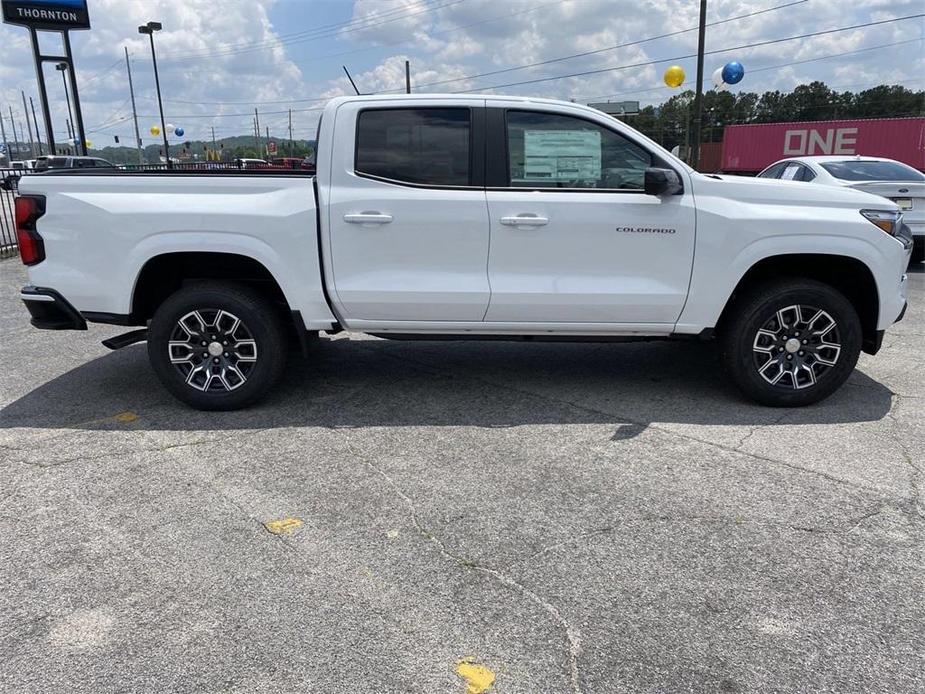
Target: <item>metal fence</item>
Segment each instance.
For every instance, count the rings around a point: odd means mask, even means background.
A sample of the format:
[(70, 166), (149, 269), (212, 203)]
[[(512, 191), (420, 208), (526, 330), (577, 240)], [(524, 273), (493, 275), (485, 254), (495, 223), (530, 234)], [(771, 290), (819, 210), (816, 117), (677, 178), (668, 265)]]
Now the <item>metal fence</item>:
[[(293, 160), (289, 165), (268, 163), (255, 160), (244, 160), (238, 159), (229, 161), (210, 161), (174, 162), (171, 168), (176, 171), (207, 171), (238, 170), (276, 172), (283, 170), (294, 170), (306, 173), (314, 173), (314, 166), (308, 167), (302, 164), (300, 160)], [(146, 171), (167, 170), (165, 162), (156, 164), (128, 164), (118, 167), (123, 170), (134, 171)]]
[(18, 244), (15, 223), (14, 199), (17, 193), (18, 178), (24, 174), (23, 170), (6, 169), (0, 168), (0, 260), (18, 255)]

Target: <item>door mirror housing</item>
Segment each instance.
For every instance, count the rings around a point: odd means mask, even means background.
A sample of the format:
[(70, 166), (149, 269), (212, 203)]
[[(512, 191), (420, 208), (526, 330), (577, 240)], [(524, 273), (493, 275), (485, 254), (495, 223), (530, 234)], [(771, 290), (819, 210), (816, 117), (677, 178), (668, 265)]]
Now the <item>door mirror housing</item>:
[(679, 176), (674, 170), (666, 168), (649, 167), (645, 170), (644, 179), (644, 191), (646, 195), (661, 196), (666, 196), (675, 195), (681, 193), (683, 189)]

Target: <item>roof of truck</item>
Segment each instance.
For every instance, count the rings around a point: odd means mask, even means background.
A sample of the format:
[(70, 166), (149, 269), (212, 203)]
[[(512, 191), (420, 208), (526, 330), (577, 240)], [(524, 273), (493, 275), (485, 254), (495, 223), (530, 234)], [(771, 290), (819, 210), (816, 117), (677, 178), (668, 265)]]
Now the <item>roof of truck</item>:
[(438, 93), (415, 93), (407, 94), (402, 93), (398, 94), (374, 94), (346, 95), (333, 98), (327, 105), (330, 106), (352, 101), (384, 101), (407, 100), (411, 101), (418, 100), (452, 100), (456, 101), (463, 100), (477, 102), (481, 101), (510, 102), (553, 104), (576, 107), (583, 109), (597, 111), (591, 107), (578, 103), (555, 99), (522, 96), (502, 95), (468, 94)]

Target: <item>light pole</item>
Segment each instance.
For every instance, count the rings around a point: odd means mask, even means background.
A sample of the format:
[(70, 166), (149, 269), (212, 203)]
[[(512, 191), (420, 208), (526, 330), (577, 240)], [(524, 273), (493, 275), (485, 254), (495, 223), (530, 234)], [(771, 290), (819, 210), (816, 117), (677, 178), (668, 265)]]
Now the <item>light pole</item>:
[(68, 116), (67, 123), (68, 135), (71, 140), (71, 144), (75, 145), (75, 151), (79, 151), (79, 147), (73, 142), (74, 138), (74, 134), (71, 129), (70, 124), (73, 120), (73, 115), (71, 106), (70, 95), (65, 74), (68, 69), (68, 64), (64, 62), (60, 62), (55, 65), (55, 69), (61, 73), (67, 104)]
[(148, 34), (150, 41), (154, 73), (161, 124), (161, 131), (163, 136), (165, 156), (168, 170), (172, 168), (171, 158), (170, 160), (168, 138), (161, 97), (154, 42), (153, 38), (154, 32), (158, 31), (162, 29), (162, 23), (152, 21), (144, 25), (138, 27), (139, 34)]

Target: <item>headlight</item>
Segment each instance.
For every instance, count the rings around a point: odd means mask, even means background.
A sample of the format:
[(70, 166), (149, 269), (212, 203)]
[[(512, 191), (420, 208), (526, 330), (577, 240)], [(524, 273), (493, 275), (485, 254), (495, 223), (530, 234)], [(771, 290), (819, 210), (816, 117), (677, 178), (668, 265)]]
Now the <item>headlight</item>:
[(901, 212), (895, 211), (867, 210), (860, 210), (861, 214), (872, 223), (887, 233), (894, 236), (898, 233), (903, 223), (903, 216)]

